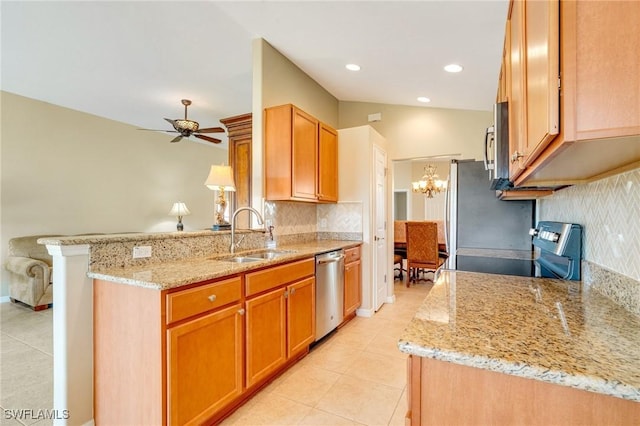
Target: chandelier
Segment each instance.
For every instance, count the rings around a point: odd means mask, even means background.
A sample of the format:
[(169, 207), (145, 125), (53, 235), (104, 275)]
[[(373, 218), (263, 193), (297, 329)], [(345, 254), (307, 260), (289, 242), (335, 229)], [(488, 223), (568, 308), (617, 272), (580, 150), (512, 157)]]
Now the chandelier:
[(439, 193), (446, 189), (446, 181), (439, 180), (437, 179), (438, 175), (435, 173), (436, 169), (434, 166), (429, 164), (430, 165), (426, 165), (424, 169), (425, 173), (419, 181), (412, 182), (412, 188), (413, 192), (426, 194), (427, 198), (433, 198), (434, 194)]

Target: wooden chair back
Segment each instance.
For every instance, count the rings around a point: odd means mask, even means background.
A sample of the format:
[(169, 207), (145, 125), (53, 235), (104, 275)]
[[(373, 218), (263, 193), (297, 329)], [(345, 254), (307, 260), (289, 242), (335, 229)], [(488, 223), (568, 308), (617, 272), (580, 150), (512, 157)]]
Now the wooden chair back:
[(423, 221), (419, 222), (407, 221), (406, 226), (407, 254), (407, 265), (411, 275), (412, 269), (423, 269), (429, 271), (434, 272), (442, 265), (442, 260), (439, 256), (438, 245), (438, 227), (436, 222), (431, 222)]
[(405, 223), (406, 225), (407, 221), (401, 221), (397, 220), (395, 221), (394, 222), (394, 243), (406, 243), (406, 228)]

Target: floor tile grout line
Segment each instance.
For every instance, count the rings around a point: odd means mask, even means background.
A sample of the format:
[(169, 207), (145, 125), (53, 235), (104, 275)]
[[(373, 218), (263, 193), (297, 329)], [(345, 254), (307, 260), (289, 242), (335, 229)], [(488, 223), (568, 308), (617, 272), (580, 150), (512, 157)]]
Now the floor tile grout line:
[(6, 336), (23, 344), (34, 350), (38, 351), (43, 354), (45, 355), (53, 358), (53, 354), (45, 351), (39, 348), (34, 346), (23, 340), (17, 337), (5, 332), (0, 333)]

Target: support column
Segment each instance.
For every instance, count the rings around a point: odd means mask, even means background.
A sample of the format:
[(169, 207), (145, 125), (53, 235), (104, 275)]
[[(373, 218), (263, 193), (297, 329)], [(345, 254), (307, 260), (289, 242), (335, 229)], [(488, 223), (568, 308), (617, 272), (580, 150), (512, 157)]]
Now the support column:
[(53, 425), (60, 426), (93, 425), (93, 289), (92, 280), (87, 277), (89, 261), (90, 245), (47, 245), (47, 250), (53, 258), (53, 348), (53, 408), (57, 414)]

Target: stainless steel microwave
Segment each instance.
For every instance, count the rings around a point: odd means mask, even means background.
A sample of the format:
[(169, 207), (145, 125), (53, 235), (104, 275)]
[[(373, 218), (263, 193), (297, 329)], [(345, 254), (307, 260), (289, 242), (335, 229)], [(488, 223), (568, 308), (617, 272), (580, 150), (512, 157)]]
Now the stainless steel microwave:
[(485, 136), (484, 159), (485, 170), (489, 171), (490, 188), (496, 190), (501, 190), (513, 187), (512, 183), (509, 179), (509, 137), (508, 114), (508, 102), (501, 102), (494, 105), (494, 118), (493, 125), (487, 128)]

